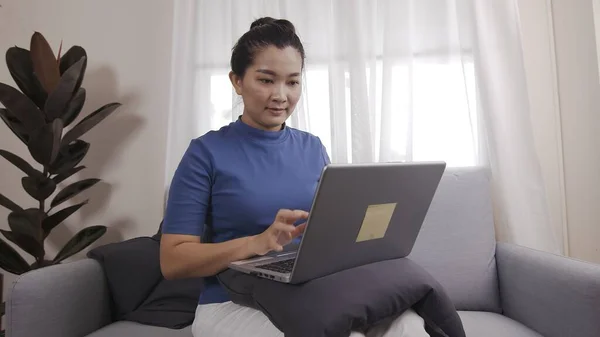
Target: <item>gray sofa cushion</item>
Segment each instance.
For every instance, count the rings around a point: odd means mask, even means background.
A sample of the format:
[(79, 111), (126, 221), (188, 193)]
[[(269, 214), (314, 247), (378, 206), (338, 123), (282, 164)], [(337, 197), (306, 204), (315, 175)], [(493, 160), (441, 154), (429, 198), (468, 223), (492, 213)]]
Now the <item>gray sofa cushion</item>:
[(172, 329), (150, 326), (132, 322), (116, 322), (102, 328), (85, 337), (193, 337), (191, 327), (191, 325), (183, 329)]
[(467, 336), (468, 337), (477, 337), (481, 336), (490, 337), (544, 337), (520, 323), (511, 319), (496, 313), (459, 311), (459, 314), (463, 323)]
[(490, 197), (489, 182), (486, 171), (480, 168), (448, 168), (441, 181), (416, 243), (410, 257), (434, 276), (444, 287), (458, 310), (475, 310), (501, 312), (499, 296), (495, 255), (495, 237)]
[[(467, 337), (541, 337), (543, 336), (533, 331), (521, 324), (504, 316), (494, 313), (458, 311), (459, 315), (463, 323)], [(191, 326), (184, 329), (176, 330), (149, 326), (131, 322), (118, 322), (109, 325), (85, 337), (181, 337), (192, 337)], [(246, 336), (249, 337), (259, 337), (257, 336)], [(219, 322), (219, 319), (214, 320)]]

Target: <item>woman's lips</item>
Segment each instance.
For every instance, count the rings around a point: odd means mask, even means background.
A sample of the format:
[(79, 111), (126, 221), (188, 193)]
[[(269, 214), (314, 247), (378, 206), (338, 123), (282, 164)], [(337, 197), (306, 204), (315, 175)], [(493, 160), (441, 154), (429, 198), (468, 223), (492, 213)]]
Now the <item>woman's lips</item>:
[(284, 114), (286, 110), (287, 109), (277, 108), (267, 108), (267, 110), (273, 114), (278, 115)]

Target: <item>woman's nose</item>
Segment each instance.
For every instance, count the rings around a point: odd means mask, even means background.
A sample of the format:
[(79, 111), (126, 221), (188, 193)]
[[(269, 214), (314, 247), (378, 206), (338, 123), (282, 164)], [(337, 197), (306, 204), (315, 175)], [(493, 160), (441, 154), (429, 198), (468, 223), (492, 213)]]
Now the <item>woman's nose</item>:
[(286, 89), (284, 85), (276, 85), (272, 94), (272, 100), (279, 102), (284, 102), (287, 100), (287, 96)]

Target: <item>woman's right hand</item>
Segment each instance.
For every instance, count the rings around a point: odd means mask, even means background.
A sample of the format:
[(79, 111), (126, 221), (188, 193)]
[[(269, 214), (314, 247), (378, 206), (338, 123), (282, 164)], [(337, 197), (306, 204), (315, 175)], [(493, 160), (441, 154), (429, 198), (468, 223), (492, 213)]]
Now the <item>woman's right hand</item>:
[(278, 211), (274, 221), (267, 230), (260, 234), (250, 238), (250, 250), (257, 255), (264, 255), (272, 251), (282, 251), (284, 246), (290, 243), (295, 238), (302, 234), (306, 226), (306, 222), (297, 226), (293, 225), (299, 220), (306, 220), (309, 214), (307, 212), (299, 210), (289, 210), (283, 209)]

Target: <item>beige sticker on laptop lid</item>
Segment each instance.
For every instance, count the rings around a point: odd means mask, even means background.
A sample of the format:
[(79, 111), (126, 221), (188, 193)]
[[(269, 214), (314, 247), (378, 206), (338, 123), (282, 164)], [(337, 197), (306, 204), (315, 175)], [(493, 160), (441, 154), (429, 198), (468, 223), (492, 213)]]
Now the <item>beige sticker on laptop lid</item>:
[(357, 237), (356, 242), (360, 242), (365, 241), (383, 238), (384, 237), (392, 217), (394, 211), (397, 204), (395, 203), (385, 204), (369, 205), (366, 211), (366, 214)]

